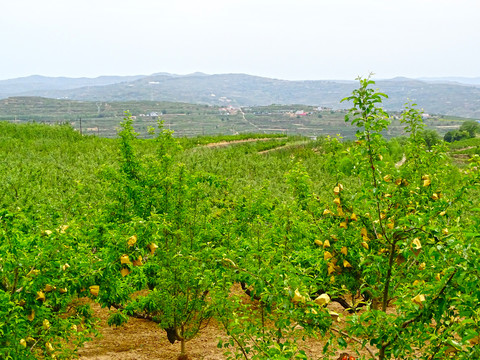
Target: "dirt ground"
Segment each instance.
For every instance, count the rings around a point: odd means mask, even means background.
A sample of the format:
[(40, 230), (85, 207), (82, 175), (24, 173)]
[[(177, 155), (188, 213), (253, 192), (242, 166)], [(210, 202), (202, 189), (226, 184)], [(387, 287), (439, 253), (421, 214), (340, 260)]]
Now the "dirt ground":
[[(102, 337), (98, 338), (91, 342), (86, 343), (84, 347), (79, 350), (80, 360), (143, 360), (152, 359), (172, 360), (177, 359), (180, 352), (180, 343), (170, 344), (166, 336), (166, 332), (160, 328), (157, 324), (147, 320), (132, 318), (124, 325), (117, 327), (111, 327), (107, 325), (108, 309), (102, 308), (97, 304), (92, 304), (96, 316), (100, 317), (101, 321), (101, 331)], [(224, 335), (213, 322), (197, 336), (197, 337), (186, 343), (186, 348), (192, 360), (202, 359), (207, 360), (221, 360), (225, 359), (222, 353), (222, 349), (217, 349), (218, 338)]]
[[(176, 360), (180, 352), (180, 343), (170, 344), (166, 336), (166, 332), (156, 324), (147, 320), (132, 318), (126, 324), (119, 327), (111, 327), (107, 325), (107, 321), (109, 310), (101, 307), (97, 304), (92, 304), (92, 308), (101, 321), (101, 337), (85, 344), (83, 348), (79, 350), (79, 359), (85, 360)], [(215, 321), (211, 321), (208, 326), (204, 329), (193, 339), (186, 344), (186, 349), (191, 360), (223, 360), (227, 357), (223, 354), (224, 350), (217, 348), (218, 339), (222, 338), (226, 340), (227, 336)], [(306, 341), (300, 341), (298, 346), (305, 350), (310, 359), (337, 359), (344, 350), (337, 351), (335, 356), (330, 358), (322, 356), (323, 341), (316, 339), (306, 339)], [(342, 312), (341, 306), (331, 303), (328, 308), (337, 312)], [(357, 359), (355, 352), (346, 350)], [(361, 350), (361, 354), (367, 354), (365, 350)]]

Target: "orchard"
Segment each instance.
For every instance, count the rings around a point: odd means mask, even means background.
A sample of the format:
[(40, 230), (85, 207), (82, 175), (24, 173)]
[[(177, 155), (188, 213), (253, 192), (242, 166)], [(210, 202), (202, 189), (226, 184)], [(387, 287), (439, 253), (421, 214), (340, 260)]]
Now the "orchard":
[[(178, 344), (178, 359), (189, 359), (188, 341), (198, 335), (213, 318), (226, 335), (218, 343), (226, 359), (311, 359), (300, 343), (305, 336), (323, 344), (323, 358), (339, 359), (480, 359), (480, 286), (480, 221), (479, 210), (480, 158), (474, 156), (465, 164), (453, 163), (443, 142), (428, 146), (421, 135), (424, 130), (420, 109), (407, 103), (401, 119), (407, 136), (399, 154), (383, 136), (390, 123), (390, 115), (381, 108), (385, 95), (373, 89), (374, 81), (359, 78), (359, 88), (344, 100), (351, 108), (346, 118), (347, 125), (357, 127), (356, 140), (326, 137), (295, 148), (262, 155), (250, 153), (246, 145), (220, 150), (190, 145), (186, 139), (177, 139), (159, 123), (154, 140), (138, 140), (132, 117), (126, 112), (117, 141), (83, 137), (66, 128), (60, 129), (64, 139), (38, 127), (45, 149), (64, 149), (56, 155), (33, 158), (9, 151), (2, 166), (0, 205), (0, 358), (5, 359), (68, 359), (74, 357), (81, 346), (99, 331), (90, 306), (93, 301), (111, 310), (109, 326), (120, 326), (133, 317), (155, 322), (172, 344)], [(26, 135), (10, 125), (2, 125), (9, 136), (2, 141), (9, 146), (38, 146), (38, 135)]]

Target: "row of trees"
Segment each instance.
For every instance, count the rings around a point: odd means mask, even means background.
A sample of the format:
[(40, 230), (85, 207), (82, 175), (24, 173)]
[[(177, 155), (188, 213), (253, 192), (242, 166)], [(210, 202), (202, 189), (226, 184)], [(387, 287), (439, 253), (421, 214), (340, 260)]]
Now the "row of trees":
[(445, 134), (444, 139), (447, 142), (452, 142), (461, 140), (469, 138), (473, 138), (480, 133), (480, 122), (473, 120), (468, 120), (463, 123), (458, 130), (453, 130), (449, 131)]

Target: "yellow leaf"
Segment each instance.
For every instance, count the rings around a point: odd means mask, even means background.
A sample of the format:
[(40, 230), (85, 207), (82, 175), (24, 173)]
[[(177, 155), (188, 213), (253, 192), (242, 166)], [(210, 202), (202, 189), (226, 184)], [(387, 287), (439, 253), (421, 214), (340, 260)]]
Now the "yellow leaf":
[(416, 286), (421, 285), (425, 283), (425, 281), (421, 280), (416, 280), (413, 282), (413, 286)]
[(343, 261), (343, 266), (346, 268), (350, 268), (352, 267), (350, 263), (346, 260)]
[(361, 229), (361, 233), (362, 237), (366, 237), (368, 235), (367, 230), (365, 227)]
[(122, 278), (123, 277), (127, 276), (130, 272), (131, 271), (127, 268), (122, 268), (121, 271)]
[(44, 301), (46, 300), (44, 292), (40, 291), (38, 291), (37, 294), (36, 300)]
[(137, 241), (137, 235), (134, 235), (130, 237), (127, 242), (128, 246), (130, 247), (134, 246)]
[(336, 321), (340, 322), (340, 318), (338, 313), (331, 311), (329, 311), (329, 314), (332, 320), (335, 321)]
[(419, 238), (414, 238), (416, 239), (413, 239), (412, 243), (415, 249), (418, 250), (422, 248), (421, 242), (420, 242)]
[(56, 230), (62, 234), (64, 234), (69, 227), (69, 225), (62, 225)]
[(441, 277), (441, 275), (442, 274), (438, 273), (435, 275), (435, 279), (438, 281), (440, 281)]
[(35, 312), (33, 309), (31, 312), (27, 317), (27, 318), (29, 321), (33, 321), (35, 317)]
[(346, 222), (341, 222), (339, 226), (341, 228), (347, 229), (348, 226)]
[(337, 196), (340, 192), (340, 189), (337, 185), (335, 188), (334, 186), (334, 192)]
[(46, 319), (45, 318), (42, 325), (45, 330), (48, 330), (50, 328), (50, 324), (48, 320)]
[(150, 243), (148, 246), (148, 248), (149, 248), (152, 255), (153, 255), (158, 247), (159, 246), (154, 243)]
[(46, 348), (48, 352), (53, 352), (54, 350), (53, 345), (52, 347), (51, 343), (47, 342), (45, 345)]
[(135, 259), (133, 262), (133, 266), (142, 266), (143, 264), (142, 260), (143, 260), (141, 255), (139, 255), (136, 261)]
[(328, 294), (321, 294), (321, 295), (317, 297), (314, 301), (317, 305), (322, 306), (327, 305), (331, 300)]
[(424, 180), (430, 180), (430, 176), (428, 175), (423, 175), (421, 179)]
[(335, 264), (333, 263), (328, 263), (327, 271), (328, 275), (329, 275), (334, 272), (335, 272)]
[(301, 302), (305, 302), (306, 299), (305, 298), (299, 291), (297, 288), (294, 293), (294, 295), (292, 299), (292, 302), (296, 303)]
[(418, 305), (422, 307), (423, 307), (423, 302), (425, 302), (425, 300), (426, 300), (424, 295), (422, 294), (420, 294), (418, 295), (413, 298), (412, 297), (412, 302), (413, 302)]
[(347, 247), (343, 246), (345, 247), (342, 247), (341, 252), (343, 254), (346, 256), (348, 252), (348, 251)]
[(332, 215), (333, 213), (328, 209), (326, 209), (323, 211), (323, 215)]
[(344, 214), (343, 210), (341, 206), (338, 206), (337, 209), (337, 215), (340, 216), (344, 216)]
[(329, 251), (325, 251), (324, 256), (324, 260), (327, 260), (333, 257), (333, 256)]
[(423, 263), (419, 264), (419, 268), (418, 266), (419, 270), (423, 271), (421, 270), (424, 270), (426, 268), (426, 264), (425, 262), (421, 262)]
[(67, 293), (67, 288), (61, 288), (60, 287), (59, 292), (63, 294), (66, 293)]
[(432, 182), (428, 179), (423, 181), (423, 186), (426, 187), (430, 185), (431, 183)]
[(394, 226), (394, 221), (392, 220), (391, 222), (387, 223), (387, 227), (390, 229), (393, 229), (395, 225)]
[(330, 243), (329, 240), (325, 240), (323, 244), (323, 246), (324, 248), (329, 247), (330, 247)]
[(446, 214), (446, 211), (441, 211), (443, 212), (439, 212), (441, 213), (438, 215), (443, 216)]
[(383, 178), (384, 181), (387, 182), (391, 182), (392, 178), (392, 177), (389, 173), (387, 176), (386, 174)]
[(361, 244), (367, 251), (369, 248), (369, 247), (368, 243), (364, 241), (364, 242), (361, 243)]
[(121, 259), (121, 264), (130, 264), (129, 256), (125, 254), (121, 256), (120, 261)]
[(341, 203), (340, 197), (339, 199), (338, 197), (334, 199), (334, 203), (338, 205), (342, 204)]
[(62, 270), (64, 271), (71, 266), (67, 263), (66, 263), (62, 266)]
[(27, 344), (25, 339), (22, 338), (19, 342), (22, 347), (26, 348)]
[(443, 230), (442, 228), (442, 234), (444, 235), (448, 235), (449, 233), (448, 228), (444, 228)]
[(338, 183), (338, 188), (339, 186), (340, 191), (343, 191), (344, 187), (341, 183)]
[(480, 335), (477, 336), (469, 340), (469, 343), (472, 345), (476, 345), (480, 344)]
[(99, 286), (97, 285), (93, 285), (89, 287), (89, 289), (90, 293), (94, 296), (98, 296), (99, 292)]
[(335, 281), (335, 276), (332, 275), (330, 278), (330, 283), (334, 283)]
[(352, 213), (350, 217), (351, 220), (356, 221), (358, 220), (357, 215), (354, 213)]
[(44, 292), (48, 292), (52, 291), (56, 289), (55, 287), (49, 284), (46, 284), (44, 290)]
[(319, 246), (323, 246), (323, 242), (321, 240), (317, 239), (314, 241), (315, 244)]
[(402, 181), (402, 179), (400, 178), (398, 179), (396, 179), (395, 183), (397, 186), (401, 185)]
[(437, 193), (433, 193), (431, 197), (433, 200), (438, 200), (439, 198), (438, 194)]

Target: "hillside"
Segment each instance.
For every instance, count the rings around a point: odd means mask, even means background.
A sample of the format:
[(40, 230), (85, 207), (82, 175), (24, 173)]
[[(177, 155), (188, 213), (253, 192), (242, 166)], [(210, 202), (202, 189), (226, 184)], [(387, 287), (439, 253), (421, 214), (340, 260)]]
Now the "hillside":
[[(175, 131), (175, 137), (221, 134), (234, 135), (255, 132), (266, 134), (299, 134), (312, 137), (341, 134), (345, 138), (353, 139), (356, 129), (345, 125), (345, 111), (301, 105), (276, 105), (238, 108), (225, 105), (206, 105), (160, 101), (83, 101), (34, 97), (12, 97), (0, 101), (0, 120), (16, 122), (68, 123), (84, 134), (112, 137), (117, 136), (117, 128), (127, 109), (135, 118), (135, 127), (143, 136), (147, 136), (147, 128), (156, 126), (158, 119), (162, 119), (168, 128)], [(457, 129), (465, 119), (451, 116), (430, 116), (424, 120), (428, 127), (437, 130), (442, 137), (448, 130)], [(402, 125), (396, 119), (384, 135), (388, 137), (404, 135)]]
[(80, 78), (56, 77), (48, 77), (36, 75), (31, 76), (5, 80), (0, 80), (0, 97), (6, 97), (23, 94), (29, 94), (34, 92), (51, 91), (59, 91), (92, 86), (102, 86), (124, 82), (133, 81), (143, 77), (142, 75), (136, 76), (102, 76), (95, 78), (88, 78), (84, 77)]
[[(301, 81), (291, 81), (267, 78), (242, 74), (231, 74), (209, 75), (198, 73), (182, 76), (162, 73), (134, 78), (120, 77), (100, 82), (101, 78), (97, 78), (97, 82), (84, 84), (78, 79), (72, 82), (57, 80), (40, 86), (38, 82), (27, 83), (29, 78), (25, 78), (23, 84), (12, 84), (13, 80), (0, 82), (0, 96), (6, 97), (15, 95), (32, 96), (39, 96), (51, 98), (65, 98), (86, 101), (137, 101), (141, 100), (183, 102), (217, 105), (256, 106), (275, 104), (298, 104), (322, 106), (337, 109), (348, 108), (348, 104), (340, 103), (340, 99), (348, 95), (356, 85), (356, 81), (329, 81), (323, 80)], [(388, 80), (379, 80), (376, 85), (380, 90), (389, 94), (389, 99), (384, 102), (386, 110), (400, 110), (409, 99), (429, 113), (442, 114), (475, 118), (480, 118), (480, 88), (471, 85), (449, 82), (431, 82), (401, 78)]]

